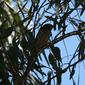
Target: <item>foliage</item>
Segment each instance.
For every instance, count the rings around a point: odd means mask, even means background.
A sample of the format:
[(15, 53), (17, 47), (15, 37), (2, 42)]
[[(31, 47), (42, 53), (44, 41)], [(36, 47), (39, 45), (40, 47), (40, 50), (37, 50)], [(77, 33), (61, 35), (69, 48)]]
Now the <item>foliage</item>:
[[(0, 85), (49, 85), (57, 85), (61, 85), (62, 81), (62, 75), (68, 71), (68, 69), (70, 74), (68, 78), (73, 80), (73, 85), (75, 85), (76, 82), (75, 82), (73, 77), (75, 73), (75, 69), (78, 63), (85, 60), (85, 21), (81, 19), (85, 11), (85, 1), (83, 0), (0, 0)], [(65, 63), (63, 59), (63, 55), (60, 54), (62, 50), (57, 44), (64, 40), (64, 39), (75, 35), (76, 35), (78, 36), (79, 40), (78, 39), (79, 44), (73, 55), (71, 57), (68, 55), (66, 56), (70, 57), (66, 64)], [(44, 31), (41, 31), (42, 28), (48, 28)], [(69, 33), (69, 25), (71, 25), (71, 30)], [(52, 27), (53, 25), (53, 29), (49, 29), (51, 25)], [(67, 50), (66, 44), (65, 46), (66, 50)], [(37, 42), (38, 44), (35, 43)]]

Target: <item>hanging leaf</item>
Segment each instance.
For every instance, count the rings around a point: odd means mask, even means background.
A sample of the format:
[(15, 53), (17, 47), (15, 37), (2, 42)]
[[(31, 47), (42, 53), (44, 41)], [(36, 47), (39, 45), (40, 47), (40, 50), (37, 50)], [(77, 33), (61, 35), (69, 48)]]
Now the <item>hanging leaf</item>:
[(78, 27), (78, 25), (77, 21), (76, 21), (72, 19), (71, 18), (70, 22), (77, 27)]
[(56, 26), (57, 20), (57, 16), (55, 16), (54, 21), (54, 30), (56, 30)]
[(71, 71), (70, 72), (70, 79), (72, 79), (73, 75), (74, 77), (75, 71), (75, 66), (73, 66)]
[(4, 39), (9, 37), (7, 36), (10, 36), (13, 30), (13, 28), (12, 27), (4, 28), (1, 26), (0, 29), (0, 39)]
[(60, 17), (60, 20), (58, 24), (58, 28), (60, 31), (60, 28), (63, 28), (62, 24), (65, 23), (65, 22), (68, 17), (74, 10), (75, 9), (70, 9), (69, 11), (67, 10), (68, 11), (64, 13), (62, 17)]
[(35, 0), (36, 3), (39, 4), (40, 0)]
[(61, 7), (61, 3), (60, 5), (61, 1), (62, 0), (55, 0), (56, 11), (56, 15), (59, 16), (59, 10)]
[(0, 15), (3, 14), (7, 13), (6, 12), (0, 5)]
[(51, 49), (57, 61), (62, 62), (61, 53), (60, 52), (60, 48), (58, 47), (51, 46)]
[(12, 7), (11, 8), (10, 4), (6, 3), (6, 4), (8, 7), (9, 8), (9, 12), (10, 12), (13, 19), (15, 25), (20, 23), (21, 25), (20, 21), (21, 23), (21, 18), (18, 12), (17, 14)]
[(81, 59), (85, 58), (84, 55), (85, 57), (85, 41), (83, 36), (82, 39), (80, 43), (78, 54), (78, 58), (80, 59), (83, 58)]
[(54, 22), (55, 20), (56, 19), (51, 16), (45, 16), (47, 19)]
[(68, 6), (70, 1), (68, 0), (64, 0), (62, 4), (62, 8), (63, 12), (67, 9)]
[(49, 4), (50, 9), (55, 3), (53, 0), (48, 0)]
[(60, 67), (56, 67), (56, 73), (57, 85), (61, 85), (62, 79), (62, 68)]
[(48, 73), (48, 81), (47, 85), (51, 85), (51, 76), (52, 72), (50, 70)]
[(56, 69), (56, 65), (57, 67), (56, 61), (53, 55), (50, 53), (49, 56), (49, 61), (52, 66), (55, 71)]
[(27, 41), (25, 36), (23, 36), (23, 37), (20, 44), (23, 49), (25, 50), (29, 48), (28, 45), (29, 43)]
[(85, 9), (81, 9), (80, 14), (80, 16), (82, 16), (85, 10)]

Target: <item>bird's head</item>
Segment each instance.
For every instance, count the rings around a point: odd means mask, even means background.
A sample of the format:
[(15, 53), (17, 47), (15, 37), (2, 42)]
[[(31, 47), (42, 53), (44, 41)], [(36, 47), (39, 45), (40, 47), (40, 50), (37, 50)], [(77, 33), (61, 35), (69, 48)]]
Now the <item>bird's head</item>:
[(41, 29), (46, 31), (51, 30), (52, 30), (53, 26), (52, 24), (46, 24), (42, 26)]

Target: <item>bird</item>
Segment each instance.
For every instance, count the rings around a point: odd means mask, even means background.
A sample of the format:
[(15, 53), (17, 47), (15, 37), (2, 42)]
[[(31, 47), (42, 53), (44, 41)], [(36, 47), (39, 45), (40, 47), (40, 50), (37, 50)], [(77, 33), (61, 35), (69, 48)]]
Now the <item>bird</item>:
[(42, 26), (41, 27), (38, 32), (36, 36), (35, 42), (36, 48), (36, 52), (38, 52), (38, 53), (42, 51), (44, 47), (48, 44), (49, 36), (51, 33), (51, 29), (52, 31), (53, 25), (51, 24), (46, 24)]

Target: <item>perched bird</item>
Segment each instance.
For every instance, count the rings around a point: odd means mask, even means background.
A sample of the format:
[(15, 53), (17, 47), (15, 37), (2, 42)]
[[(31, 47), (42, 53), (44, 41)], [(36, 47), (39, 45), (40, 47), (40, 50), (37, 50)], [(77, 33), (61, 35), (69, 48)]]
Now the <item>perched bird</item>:
[(39, 31), (36, 37), (36, 41), (35, 39), (36, 45), (35, 43), (36, 47), (36, 52), (40, 53), (44, 47), (48, 44), (48, 40), (49, 36), (51, 33), (51, 31), (53, 27), (54, 26), (50, 24), (46, 24), (42, 26)]

